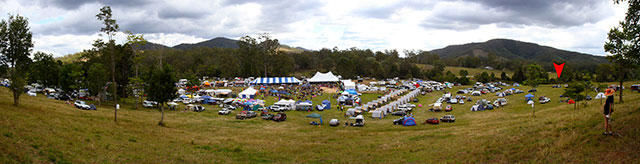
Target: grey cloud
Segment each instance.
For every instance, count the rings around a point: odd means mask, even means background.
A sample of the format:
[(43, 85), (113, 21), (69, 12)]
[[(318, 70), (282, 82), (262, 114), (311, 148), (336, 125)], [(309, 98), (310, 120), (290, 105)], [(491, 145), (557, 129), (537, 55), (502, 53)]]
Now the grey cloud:
[[(593, 23), (604, 19), (608, 13), (612, 13), (610, 9), (603, 7), (610, 1), (594, 0), (472, 0), (466, 0), (464, 1), (455, 1), (459, 2), (473, 4), (479, 4), (482, 8), (475, 11), (461, 11), (455, 8), (434, 11), (434, 16), (424, 21), (427, 22), (437, 22), (439, 24), (431, 23), (422, 23), (423, 27), (439, 29), (443, 28), (447, 29), (452, 27), (455, 29), (472, 29), (484, 24), (498, 24), (503, 26), (518, 25), (529, 25), (553, 28), (579, 26), (588, 23)], [(445, 25), (440, 24), (445, 22)]]
[(146, 4), (150, 1), (148, 0), (42, 0), (39, 2), (45, 6), (46, 6), (50, 5), (69, 10), (74, 9), (76, 9), (86, 4), (97, 3), (101, 4), (106, 5), (121, 7), (139, 7)]

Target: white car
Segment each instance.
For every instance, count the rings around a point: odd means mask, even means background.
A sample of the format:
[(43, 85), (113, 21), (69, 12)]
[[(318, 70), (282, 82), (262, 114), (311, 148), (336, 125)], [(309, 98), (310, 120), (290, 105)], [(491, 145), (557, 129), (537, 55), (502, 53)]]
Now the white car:
[(29, 90), (27, 93), (28, 96), (37, 96), (36, 92), (33, 90)]
[(92, 108), (90, 106), (86, 104), (86, 102), (78, 100), (77, 99), (74, 103), (74, 106), (77, 108), (88, 110)]
[(451, 99), (450, 102), (452, 104), (457, 104), (458, 102), (458, 100), (454, 98), (455, 99)]
[(145, 102), (144, 100), (142, 104), (143, 106), (143, 107), (147, 108), (151, 108), (155, 107), (158, 103), (153, 101), (149, 101), (145, 100)]
[(230, 114), (231, 110), (227, 109), (228, 108), (224, 108), (218, 111), (219, 116), (220, 115), (226, 115)]

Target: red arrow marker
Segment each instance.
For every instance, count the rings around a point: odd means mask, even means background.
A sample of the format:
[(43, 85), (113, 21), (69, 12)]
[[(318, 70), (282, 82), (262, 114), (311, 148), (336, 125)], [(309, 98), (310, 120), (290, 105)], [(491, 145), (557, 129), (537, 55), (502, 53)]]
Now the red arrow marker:
[(565, 64), (565, 63), (558, 64), (554, 63), (553, 62), (557, 75), (557, 77), (560, 78), (563, 68)]

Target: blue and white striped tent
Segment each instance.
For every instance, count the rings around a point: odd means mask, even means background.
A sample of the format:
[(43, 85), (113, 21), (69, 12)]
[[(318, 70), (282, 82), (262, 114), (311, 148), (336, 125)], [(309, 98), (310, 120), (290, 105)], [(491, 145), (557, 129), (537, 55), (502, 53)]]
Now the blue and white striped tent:
[(294, 77), (268, 77), (264, 78), (257, 78), (250, 83), (252, 84), (297, 84), (301, 83), (301, 81)]

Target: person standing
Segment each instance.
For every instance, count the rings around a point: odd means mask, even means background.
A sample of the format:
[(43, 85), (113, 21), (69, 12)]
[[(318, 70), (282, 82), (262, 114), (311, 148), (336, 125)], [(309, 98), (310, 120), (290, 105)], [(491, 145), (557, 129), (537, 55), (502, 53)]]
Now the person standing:
[(615, 93), (615, 90), (608, 88), (610, 89), (606, 89), (605, 94), (606, 99), (604, 104), (603, 105), (603, 112), (605, 121), (604, 124), (604, 130), (603, 135), (610, 135), (614, 134), (612, 132), (610, 123), (611, 119), (611, 115), (613, 111), (614, 98), (613, 94)]

